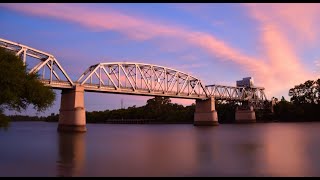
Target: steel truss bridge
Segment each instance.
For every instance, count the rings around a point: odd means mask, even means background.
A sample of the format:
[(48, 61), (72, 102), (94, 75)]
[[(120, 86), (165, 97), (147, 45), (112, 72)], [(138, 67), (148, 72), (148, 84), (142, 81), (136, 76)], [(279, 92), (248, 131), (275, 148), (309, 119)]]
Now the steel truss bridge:
[[(14, 42), (0, 38), (0, 46), (13, 52), (22, 59), (24, 64), (33, 67), (27, 71), (30, 73), (37, 73), (42, 83), (55, 89), (71, 89), (76, 85), (82, 85), (85, 91), (95, 92), (112, 93), (151, 96), (165, 96), (174, 98), (197, 99), (205, 99), (213, 97), (217, 100), (221, 100), (236, 101), (240, 102), (247, 101), (256, 108), (262, 108), (263, 104), (267, 99), (263, 87), (238, 87), (218, 85), (204, 85), (200, 79), (188, 74), (171, 68), (149, 64), (133, 62), (117, 62), (99, 63), (91, 66), (84, 71), (77, 81), (73, 82), (56, 58), (51, 54)], [(28, 64), (29, 59), (36, 59), (37, 64), (33, 65)]]

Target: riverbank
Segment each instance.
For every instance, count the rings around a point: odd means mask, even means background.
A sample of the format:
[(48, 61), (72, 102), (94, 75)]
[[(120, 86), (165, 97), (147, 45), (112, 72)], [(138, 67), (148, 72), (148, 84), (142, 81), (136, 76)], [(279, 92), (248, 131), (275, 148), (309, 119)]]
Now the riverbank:
[[(107, 119), (109, 120), (101, 121), (88, 121), (85, 123), (90, 124), (192, 124), (195, 122), (191, 121), (164, 121), (152, 119)], [(313, 122), (320, 122), (320, 118), (319, 120), (289, 120), (283, 121), (276, 119), (272, 120), (258, 120), (254, 123), (294, 123)], [(22, 119), (17, 120), (17, 119), (9, 121), (12, 122), (53, 122), (55, 123), (59, 121), (57, 120), (49, 120), (38, 118), (31, 118), (33, 119), (28, 119), (20, 120)], [(235, 121), (221, 122), (220, 120), (219, 124), (237, 124)]]

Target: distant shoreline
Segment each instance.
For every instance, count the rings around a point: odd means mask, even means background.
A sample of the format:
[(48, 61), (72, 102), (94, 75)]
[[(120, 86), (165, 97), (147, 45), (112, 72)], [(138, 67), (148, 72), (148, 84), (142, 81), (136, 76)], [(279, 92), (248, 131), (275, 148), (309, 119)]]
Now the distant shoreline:
[[(88, 124), (193, 124), (193, 120), (192, 122), (186, 121), (175, 121), (171, 122), (165, 121), (158, 121), (150, 119), (114, 119), (110, 120), (107, 120), (103, 122), (85, 122)], [(294, 123), (313, 122), (320, 122), (320, 120), (313, 120), (301, 121), (303, 120), (297, 121), (299, 120), (291, 121), (286, 121), (272, 120), (268, 120), (262, 121), (264, 120), (258, 120), (254, 123)], [(58, 121), (54, 121), (36, 120), (12, 120), (9, 122), (41, 122), (58, 123)], [(219, 124), (236, 124), (238, 123), (232, 122), (219, 122)]]
[[(88, 124), (193, 124), (193, 120), (192, 122), (188, 121), (171, 121), (173, 122), (167, 121), (163, 121), (151, 119), (114, 119), (110, 120), (107, 120), (99, 122), (85, 122)], [(39, 120), (30, 119), (28, 120), (12, 120), (9, 122), (52, 122), (56, 123), (59, 121), (55, 121)]]

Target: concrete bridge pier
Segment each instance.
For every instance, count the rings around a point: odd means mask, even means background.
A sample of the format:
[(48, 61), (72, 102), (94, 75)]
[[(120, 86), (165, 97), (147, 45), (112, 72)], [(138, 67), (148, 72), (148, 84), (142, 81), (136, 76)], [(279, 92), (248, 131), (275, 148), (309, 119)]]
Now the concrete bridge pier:
[(196, 107), (194, 117), (194, 125), (215, 126), (219, 125), (218, 120), (217, 112), (215, 109), (215, 101), (213, 97), (209, 97), (211, 98), (205, 100), (201, 100), (197, 99), (196, 102)]
[(252, 106), (251, 105), (249, 109), (236, 108), (235, 117), (235, 122), (238, 123), (255, 123), (256, 121), (255, 111), (254, 110)]
[(60, 110), (58, 127), (57, 131), (78, 132), (86, 132), (86, 120), (84, 104), (84, 87), (79, 85), (75, 85), (73, 89), (64, 89), (62, 90)]

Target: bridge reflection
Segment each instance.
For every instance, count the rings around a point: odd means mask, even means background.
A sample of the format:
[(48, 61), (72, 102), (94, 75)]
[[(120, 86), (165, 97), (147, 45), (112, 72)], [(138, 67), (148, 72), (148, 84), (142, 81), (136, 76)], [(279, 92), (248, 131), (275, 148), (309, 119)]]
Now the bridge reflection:
[(58, 146), (59, 150), (58, 151), (59, 153), (57, 163), (57, 177), (62, 177), (83, 176), (83, 172), (85, 160), (85, 134), (81, 133), (58, 133)]

